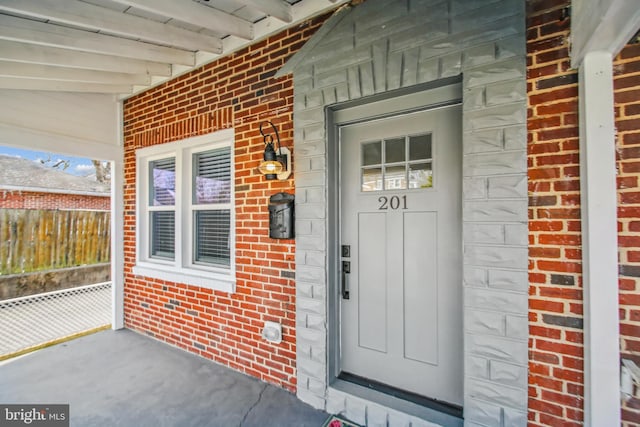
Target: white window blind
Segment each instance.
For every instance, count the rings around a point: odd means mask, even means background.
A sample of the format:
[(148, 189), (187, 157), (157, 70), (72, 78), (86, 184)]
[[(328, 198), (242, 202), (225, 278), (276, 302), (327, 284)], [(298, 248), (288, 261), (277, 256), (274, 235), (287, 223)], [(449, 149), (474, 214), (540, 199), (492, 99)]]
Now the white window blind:
[(230, 258), (230, 216), (231, 162), (230, 147), (216, 149), (193, 154), (193, 225), (193, 239), (194, 243), (193, 262), (197, 264), (208, 264), (228, 267)]
[(175, 255), (175, 202), (176, 188), (175, 165), (175, 158), (167, 158), (150, 162), (149, 179), (151, 186), (149, 193), (150, 198), (149, 202), (151, 239), (150, 242), (150, 256), (155, 257), (169, 259), (174, 259)]

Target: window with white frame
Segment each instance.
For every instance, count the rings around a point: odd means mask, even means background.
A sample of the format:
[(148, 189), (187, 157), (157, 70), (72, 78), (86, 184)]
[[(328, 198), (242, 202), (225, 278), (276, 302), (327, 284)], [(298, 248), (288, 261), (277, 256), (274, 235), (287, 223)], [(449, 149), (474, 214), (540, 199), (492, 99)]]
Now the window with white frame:
[(135, 274), (231, 292), (235, 289), (234, 252), (233, 165), (232, 158), (233, 130), (225, 130), (206, 135), (137, 150), (137, 256)]

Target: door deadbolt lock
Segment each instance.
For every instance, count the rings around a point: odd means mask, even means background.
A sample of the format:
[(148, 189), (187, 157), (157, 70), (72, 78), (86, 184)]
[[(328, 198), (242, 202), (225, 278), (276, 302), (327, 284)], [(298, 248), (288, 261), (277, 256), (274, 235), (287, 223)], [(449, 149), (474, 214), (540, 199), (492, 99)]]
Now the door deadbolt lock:
[(350, 245), (342, 245), (341, 249), (341, 253), (342, 257), (347, 258), (351, 257), (350, 256)]

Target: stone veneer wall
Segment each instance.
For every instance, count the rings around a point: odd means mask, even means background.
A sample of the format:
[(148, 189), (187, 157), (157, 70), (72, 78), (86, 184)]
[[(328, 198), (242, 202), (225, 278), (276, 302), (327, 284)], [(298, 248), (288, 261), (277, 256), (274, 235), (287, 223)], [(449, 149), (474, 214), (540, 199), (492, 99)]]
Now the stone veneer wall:
[(527, 202), (525, 5), (523, 1), (437, 0), (403, 1), (369, 0), (335, 17), (327, 24), (334, 27), (321, 30), (300, 54), (305, 57), (294, 65), (294, 133), (296, 197), (296, 268), (298, 397), (308, 403), (368, 425), (383, 425), (394, 420), (411, 421), (413, 426), (430, 424), (336, 390), (328, 384), (327, 346), (328, 338), (328, 246), (328, 207), (327, 144), (325, 106), (462, 74), (463, 87), (463, 151), (464, 321), (464, 415), (466, 425), (527, 425), (528, 306), (527, 255)]

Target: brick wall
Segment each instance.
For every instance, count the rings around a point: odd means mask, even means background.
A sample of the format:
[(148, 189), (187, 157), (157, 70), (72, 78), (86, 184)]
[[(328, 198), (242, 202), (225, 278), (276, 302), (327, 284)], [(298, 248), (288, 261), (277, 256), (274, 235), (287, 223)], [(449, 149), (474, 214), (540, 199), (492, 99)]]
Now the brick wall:
[[(127, 100), (124, 105), (125, 167), (125, 318), (126, 326), (289, 390), (296, 389), (295, 279), (295, 249), (293, 240), (273, 240), (268, 237), (268, 197), (279, 191), (294, 192), (293, 180), (267, 182), (256, 170), (265, 149), (258, 125), (265, 120), (271, 120), (278, 129), (283, 147), (293, 147), (292, 113), (293, 85), (290, 77), (274, 78), (274, 74), (323, 22), (321, 17), (281, 33)], [(135, 262), (135, 189), (136, 185), (135, 154), (137, 148), (173, 141), (230, 127), (235, 130), (236, 272), (236, 292), (232, 294), (136, 276), (131, 272)], [(259, 336), (265, 320), (283, 323), (283, 343), (276, 345), (266, 342)]]
[[(542, 0), (528, 2), (528, 14), (529, 180), (529, 226), (530, 332), (529, 415), (530, 425), (581, 425), (583, 418), (583, 336), (580, 220), (578, 116), (578, 73), (569, 66), (569, 38), (570, 32), (569, 1), (551, 2)], [(640, 296), (639, 292), (640, 262), (640, 193), (639, 188), (640, 162), (640, 45), (627, 45), (614, 62), (615, 112), (617, 133), (620, 286), (621, 356), (640, 362)], [(640, 425), (640, 399), (634, 398), (623, 406), (623, 425)]]
[[(640, 44), (627, 45), (614, 61), (614, 95), (617, 136), (618, 204), (618, 231), (620, 286), (620, 314), (621, 354), (622, 358), (631, 359), (640, 365), (640, 152)], [(640, 425), (640, 391), (635, 397), (623, 405), (623, 419), (628, 426)]]
[(103, 196), (97, 196), (65, 194), (37, 192), (0, 190), (0, 208), (11, 209), (61, 209), (106, 210), (110, 210), (110, 199), (109, 195)]
[(580, 426), (583, 418), (583, 335), (580, 219), (578, 113), (578, 71), (570, 69), (569, 48), (570, 21), (567, 0), (555, 2), (541, 1), (528, 1), (527, 37), (529, 117), (528, 121), (529, 203), (529, 279), (530, 283), (529, 316), (529, 425), (549, 425)]

